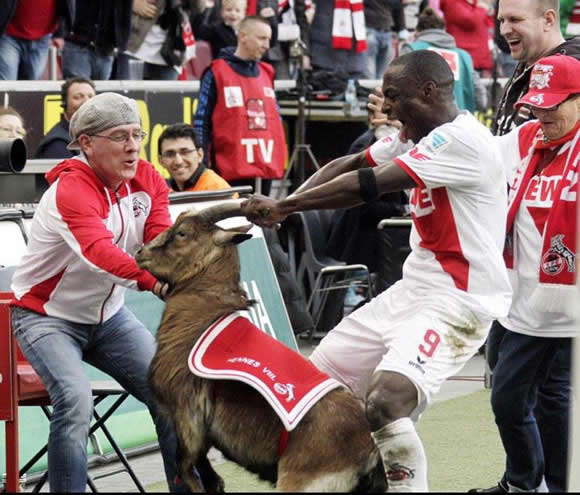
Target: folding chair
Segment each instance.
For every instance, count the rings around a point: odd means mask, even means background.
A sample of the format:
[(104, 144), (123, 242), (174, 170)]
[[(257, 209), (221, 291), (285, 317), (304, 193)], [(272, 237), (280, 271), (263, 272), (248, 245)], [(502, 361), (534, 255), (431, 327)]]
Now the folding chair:
[(377, 227), (381, 234), (381, 242), (380, 246), (381, 260), (381, 264), (379, 268), (377, 284), (379, 291), (383, 291), (402, 278), (402, 267), (411, 250), (409, 242), (412, 221), (410, 217), (402, 217), (398, 218), (390, 218), (382, 220), (378, 223)]
[[(325, 250), (329, 227), (329, 212), (322, 210), (311, 210), (291, 214), (286, 221), (294, 225), (294, 232), (289, 233), (287, 238), (290, 262), (291, 266), (296, 266), (296, 279), (308, 294), (307, 308), (313, 318), (314, 326), (307, 337), (312, 342), (330, 291), (342, 289), (348, 289), (352, 282), (366, 289), (366, 300), (369, 301), (373, 296), (371, 277), (367, 266), (363, 264), (347, 264), (326, 255)], [(300, 250), (300, 246), (304, 247), (297, 264), (297, 256), (296, 252)]]
[[(49, 420), (51, 416), (49, 396), (41, 380), (21, 352), (16, 339), (12, 333), (9, 302), (12, 298), (11, 292), (0, 292), (0, 420), (5, 421), (6, 441), (6, 478), (5, 491), (10, 492), (20, 492), (20, 478), (31, 469), (48, 450), (47, 444), (35, 454), (23, 467), (19, 469), (18, 406), (39, 406)], [(93, 435), (97, 430), (101, 430), (113, 448), (124, 468), (110, 471), (99, 476), (103, 477), (127, 471), (140, 492), (145, 492), (144, 488), (131, 467), (125, 455), (118, 445), (105, 424), (110, 417), (129, 395), (115, 380), (91, 382), (94, 403), (93, 414), (95, 421), (90, 428), (89, 435)], [(103, 415), (97, 412), (97, 405), (108, 397), (119, 396)], [(36, 493), (40, 491), (48, 476), (46, 471), (37, 482), (33, 490)], [(93, 492), (98, 491), (94, 483), (94, 479), (88, 476), (87, 482)]]

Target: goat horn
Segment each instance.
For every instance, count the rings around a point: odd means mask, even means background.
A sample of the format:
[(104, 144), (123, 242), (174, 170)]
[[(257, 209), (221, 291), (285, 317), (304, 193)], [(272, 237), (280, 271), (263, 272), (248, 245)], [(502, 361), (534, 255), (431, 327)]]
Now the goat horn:
[(238, 216), (243, 216), (241, 209), (241, 202), (232, 202), (224, 203), (209, 207), (202, 210), (197, 214), (200, 219), (207, 222), (212, 223), (218, 222), (220, 220), (227, 218)]

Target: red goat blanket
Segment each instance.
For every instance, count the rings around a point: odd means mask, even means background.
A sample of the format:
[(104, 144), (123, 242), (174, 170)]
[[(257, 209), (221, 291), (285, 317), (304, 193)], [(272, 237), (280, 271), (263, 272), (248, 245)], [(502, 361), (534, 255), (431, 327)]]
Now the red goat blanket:
[(238, 311), (221, 318), (207, 329), (191, 350), (188, 361), (190, 370), (196, 375), (205, 378), (235, 380), (248, 384), (261, 393), (278, 415), (288, 431), (293, 430), (311, 407), (330, 391), (344, 385), (319, 370), (309, 361), (280, 342), (263, 332)]

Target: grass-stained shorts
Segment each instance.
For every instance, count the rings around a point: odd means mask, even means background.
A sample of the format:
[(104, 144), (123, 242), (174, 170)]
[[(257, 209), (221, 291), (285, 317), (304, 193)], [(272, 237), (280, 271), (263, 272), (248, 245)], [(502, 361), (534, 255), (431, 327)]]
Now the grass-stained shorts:
[(469, 303), (463, 301), (455, 295), (415, 290), (403, 281), (400, 281), (345, 318), (324, 337), (310, 358), (318, 368), (350, 387), (357, 396), (364, 399), (372, 376), (377, 371), (393, 371), (408, 377), (416, 386), (418, 393), (418, 405), (411, 416), (416, 420), (425, 409), (446, 379), (458, 373), (465, 364), (478, 350), (485, 341), (492, 321), (483, 317), (471, 309)]

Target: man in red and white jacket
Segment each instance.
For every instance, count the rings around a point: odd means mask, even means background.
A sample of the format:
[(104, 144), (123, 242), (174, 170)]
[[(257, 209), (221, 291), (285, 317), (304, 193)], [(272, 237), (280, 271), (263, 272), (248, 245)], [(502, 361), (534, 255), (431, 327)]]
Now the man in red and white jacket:
[(151, 291), (162, 298), (168, 288), (146, 271), (139, 269), (132, 255), (142, 246), (170, 226), (167, 184), (149, 162), (139, 159), (140, 144), (145, 134), (141, 129), (138, 107), (135, 101), (115, 93), (103, 93), (86, 102), (73, 116), (70, 123), (71, 148), (82, 150), (78, 157), (61, 162), (47, 176), (50, 186), (41, 199), (32, 222), (27, 249), (13, 276), (12, 325), (22, 351), (46, 386), (53, 405), (48, 452), (49, 489), (59, 492), (85, 492), (87, 478), (87, 443), (92, 407), (91, 385), (81, 362), (86, 361), (115, 378), (130, 393), (147, 405), (155, 422), (170, 488), (174, 490), (176, 442), (173, 430), (157, 412), (147, 381), (148, 368), (155, 351), (154, 336), (124, 305), (125, 288)]

